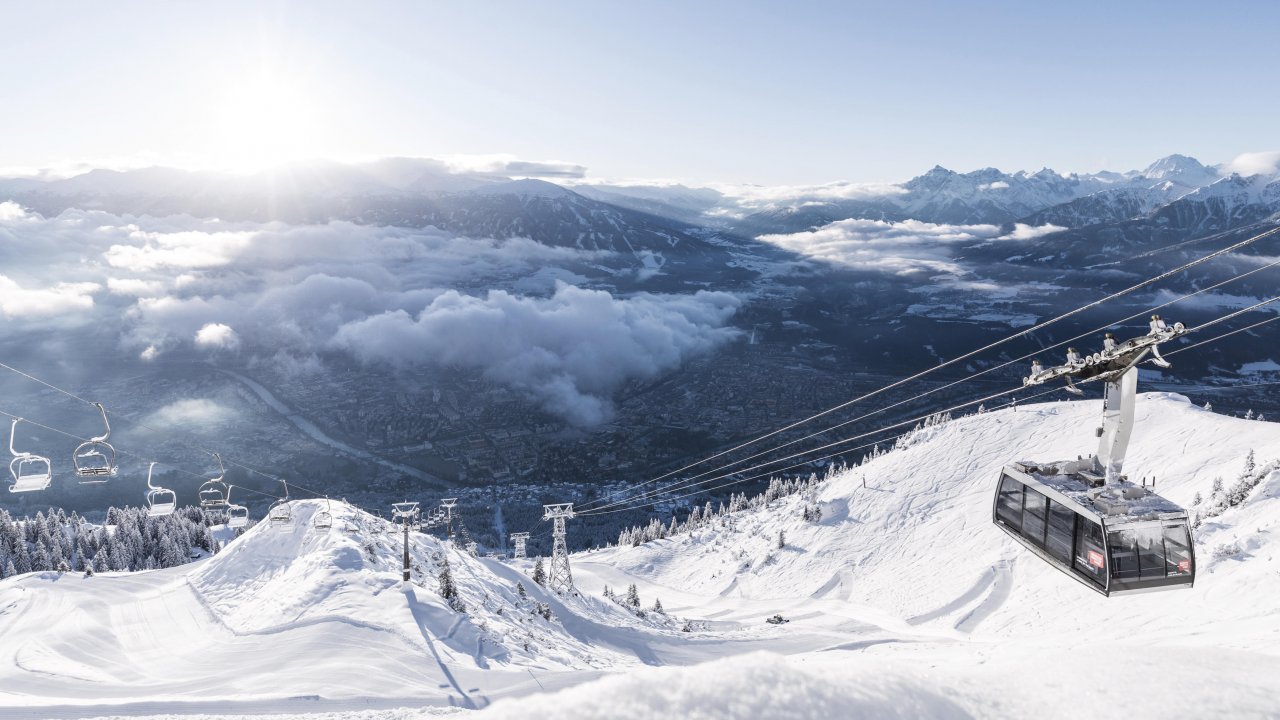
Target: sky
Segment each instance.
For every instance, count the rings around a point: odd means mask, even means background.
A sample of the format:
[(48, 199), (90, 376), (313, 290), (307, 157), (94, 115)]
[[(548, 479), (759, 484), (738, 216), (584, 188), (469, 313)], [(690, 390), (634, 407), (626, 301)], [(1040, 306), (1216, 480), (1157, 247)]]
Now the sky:
[(489, 156), (582, 164), (593, 178), (773, 184), (900, 181), (939, 164), (962, 171), (993, 165), (1007, 171), (1051, 167), (1060, 171), (1130, 170), (1177, 151), (1214, 164), (1247, 152), (1278, 150), (1280, 4), (1160, 2), (642, 2), (257, 2), (0, 3), (0, 168), (163, 165), (246, 170), (308, 157), (352, 160), (383, 156), (469, 158)]

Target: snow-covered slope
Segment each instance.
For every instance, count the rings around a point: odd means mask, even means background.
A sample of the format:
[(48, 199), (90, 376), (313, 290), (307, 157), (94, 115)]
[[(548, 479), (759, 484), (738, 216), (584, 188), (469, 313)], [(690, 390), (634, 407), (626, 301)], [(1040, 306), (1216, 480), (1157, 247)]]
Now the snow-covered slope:
[[(636, 718), (965, 717), (1067, 717), (1124, 713), (1131, 717), (1273, 717), (1280, 680), (1280, 561), (1280, 470), (1267, 474), (1244, 502), (1213, 517), (1207, 511), (1215, 477), (1231, 485), (1253, 449), (1259, 468), (1280, 456), (1280, 424), (1218, 416), (1172, 394), (1148, 393), (1138, 399), (1138, 427), (1126, 466), (1133, 478), (1155, 477), (1161, 493), (1187, 507), (1201, 494), (1197, 584), (1193, 589), (1104, 599), (1042, 563), (991, 524), (992, 491), (1000, 466), (1013, 459), (1054, 460), (1092, 452), (1099, 401), (1051, 403), (965, 417), (919, 431), (895, 450), (825, 481), (811, 496), (791, 496), (664, 541), (576, 554), (572, 560), (580, 596), (550, 597), (527, 579), (530, 566), (469, 557), (430, 537), (413, 536), (414, 587), (399, 583), (399, 536), (385, 533), (381, 521), (335, 502), (335, 528), (317, 532), (309, 522), (319, 503), (297, 502), (297, 521), (287, 528), (260, 525), (210, 559), (163, 571), (95, 576), (36, 574), (0, 581), (0, 714), (6, 718), (85, 716), (95, 711), (135, 715), (150, 711), (291, 713), (403, 706), (489, 707), (479, 717), (615, 717), (624, 703)], [(641, 618), (600, 597), (606, 585), (619, 592), (633, 583), (647, 608), (660, 599), (667, 613)], [(456, 612), (436, 592), (435, 576), (447, 556), (467, 612)], [(429, 717), (439, 711), (363, 713), (352, 717)], [(801, 517), (815, 503), (824, 511), (818, 523)], [(779, 612), (789, 623), (764, 622)]]
[[(645, 632), (664, 633), (603, 599), (549, 597), (520, 571), (497, 562), (474, 558), (431, 537), (413, 533), (411, 551), (416, 585), (400, 583), (402, 537), (382, 521), (335, 501), (332, 529), (314, 529), (311, 519), (325, 501), (296, 501), (292, 525), (259, 524), (209, 560), (156, 572), (79, 574), (34, 573), (0, 582), (0, 716), (8, 717), (5, 708), (88, 704), (135, 708), (139, 703), (166, 702), (197, 709), (211, 703), (248, 708), (289, 706), (290, 698), (307, 697), (339, 706), (418, 703), (472, 705), (486, 701), (470, 692), (480, 684), (489, 695), (538, 687), (529, 670), (590, 678), (597, 669), (637, 665), (634, 655), (613, 650), (604, 629), (644, 625)], [(439, 595), (437, 576), (447, 557), (465, 612), (457, 612)]]
[[(1011, 460), (1066, 460), (1094, 451), (1099, 401), (1027, 405), (1012, 411), (969, 416), (918, 432), (907, 447), (877, 458), (826, 483), (815, 499), (824, 509), (821, 523), (801, 520), (803, 498), (782, 499), (766, 513), (744, 514), (724, 528), (612, 552), (607, 561), (617, 569), (651, 577), (659, 584), (707, 595), (775, 600), (801, 607), (810, 599), (837, 599), (872, 607), (911, 625), (990, 637), (1019, 637), (1029, 629), (1095, 641), (1179, 635), (1193, 619), (1196, 628), (1245, 637), (1261, 630), (1280, 633), (1280, 611), (1235, 597), (1280, 595), (1280, 558), (1272, 558), (1280, 539), (1280, 472), (1256, 490), (1251, 503), (1202, 526), (1198, 537), (1200, 574), (1196, 589), (1127, 599), (1099, 596), (1037, 560), (991, 524), (992, 493), (1001, 466)], [(1176, 394), (1148, 393), (1139, 397), (1137, 429), (1125, 468), (1134, 478), (1155, 477), (1160, 493), (1190, 508), (1197, 492), (1209, 496), (1215, 476), (1232, 482), (1252, 449), (1261, 461), (1280, 458), (1280, 425), (1225, 417), (1194, 406)], [(1210, 549), (1235, 540), (1251, 548), (1249, 557), (1215, 558)], [(778, 531), (785, 531), (788, 548), (776, 550)]]

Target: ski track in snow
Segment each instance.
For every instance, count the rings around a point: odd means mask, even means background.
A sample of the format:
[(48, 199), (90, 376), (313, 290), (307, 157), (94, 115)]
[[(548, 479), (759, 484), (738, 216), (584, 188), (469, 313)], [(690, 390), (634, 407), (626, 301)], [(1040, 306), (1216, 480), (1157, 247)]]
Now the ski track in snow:
[[(1000, 465), (1016, 459), (1062, 459), (1093, 451), (1097, 401), (1031, 405), (962, 419), (921, 431), (902, 448), (822, 483), (811, 498), (788, 496), (759, 511), (744, 510), (705, 529), (642, 545), (576, 553), (572, 560), (580, 597), (556, 597), (528, 580), (532, 563), (473, 558), (429, 536), (413, 535), (414, 586), (399, 583), (400, 537), (353, 508), (334, 502), (335, 528), (323, 533), (309, 527), (320, 501), (296, 501), (294, 526), (281, 529), (261, 523), (213, 557), (169, 570), (83, 577), (43, 572), (0, 581), (0, 716), (7, 720), (109, 716), (210, 718), (230, 715), (343, 720), (404, 720), (464, 714), (481, 718), (614, 717), (625, 704), (629, 718), (842, 717), (1071, 717), (1112, 714), (1121, 706), (1131, 717), (1276, 717), (1280, 682), (1280, 577), (1273, 538), (1280, 537), (1280, 471), (1262, 483), (1246, 503), (1206, 523), (1197, 534), (1199, 573), (1195, 589), (1104, 599), (1045, 565), (990, 524), (991, 494)], [(1127, 464), (1133, 476), (1158, 475), (1161, 493), (1186, 506), (1219, 475), (1230, 485), (1250, 447), (1262, 463), (1280, 456), (1280, 425), (1216, 416), (1167, 394), (1147, 394), (1138, 401), (1139, 424)], [(605, 585), (621, 592), (634, 583), (647, 608), (659, 597), (669, 614), (703, 623), (693, 632), (639, 618), (600, 597)], [(435, 576), (447, 556), (468, 613), (455, 613), (437, 595)], [(806, 500), (825, 508), (817, 524), (799, 518)], [(1243, 548), (1236, 556), (1215, 557), (1214, 548), (1231, 542)], [(550, 606), (553, 622), (534, 614), (536, 601)], [(771, 626), (764, 619), (780, 612), (790, 622)]]

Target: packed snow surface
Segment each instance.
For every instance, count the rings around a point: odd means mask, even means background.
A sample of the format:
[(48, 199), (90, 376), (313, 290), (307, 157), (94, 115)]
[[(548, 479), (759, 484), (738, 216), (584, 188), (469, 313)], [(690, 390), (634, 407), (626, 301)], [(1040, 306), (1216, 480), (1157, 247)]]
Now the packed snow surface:
[[(297, 502), (292, 526), (257, 525), (212, 558), (169, 570), (90, 576), (37, 573), (0, 581), (0, 718), (255, 716), (402, 720), (460, 714), (480, 718), (586, 718), (1077, 717), (1081, 715), (1148, 717), (1276, 717), (1280, 710), (1280, 561), (1280, 471), (1271, 471), (1233, 508), (1210, 510), (1215, 477), (1232, 486), (1253, 449), (1258, 469), (1280, 457), (1280, 424), (1218, 416), (1169, 393), (1142, 394), (1126, 468), (1132, 479), (1155, 477), (1160, 494), (1206, 517), (1196, 533), (1198, 573), (1195, 588), (1105, 599), (1038, 560), (991, 524), (992, 493), (1001, 465), (1013, 460), (1054, 461), (1094, 452), (1099, 401), (1050, 403), (960, 418), (915, 432), (891, 452), (830, 478), (815, 490), (721, 518), (691, 533), (645, 544), (575, 554), (572, 560), (580, 597), (556, 597), (529, 580), (530, 564), (473, 558), (429, 536), (413, 534), (414, 585), (399, 583), (401, 536), (355, 508), (334, 503), (335, 527), (321, 531), (310, 524), (322, 502)], [(602, 596), (605, 585), (620, 593), (634, 583), (647, 609), (659, 598), (666, 611), (641, 617)], [(439, 596), (436, 578), (446, 559), (460, 591), (461, 613)], [(821, 521), (804, 520), (803, 510), (821, 507)], [(776, 613), (790, 622), (765, 624)]]

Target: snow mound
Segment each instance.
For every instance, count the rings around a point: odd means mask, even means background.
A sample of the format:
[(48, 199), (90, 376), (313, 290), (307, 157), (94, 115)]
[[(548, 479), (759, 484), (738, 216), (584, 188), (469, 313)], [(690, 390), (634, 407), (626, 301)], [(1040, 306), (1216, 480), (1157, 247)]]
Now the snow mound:
[[(1280, 611), (1256, 599), (1280, 596), (1280, 499), (1280, 472), (1254, 490), (1249, 502), (1205, 523), (1197, 534), (1198, 577), (1194, 589), (1116, 598), (1099, 596), (1033, 556), (991, 524), (992, 497), (1001, 466), (1013, 460), (1063, 460), (1094, 452), (1101, 405), (1098, 400), (1033, 405), (956, 419), (915, 433), (892, 451), (827, 481), (811, 498), (789, 496), (760, 511), (738, 513), (711, 529), (611, 552), (597, 562), (652, 581), (650, 592), (671, 595), (678, 591), (755, 602), (772, 601), (785, 615), (815, 612), (837, 602), (888, 627), (992, 639), (1051, 633), (1078, 639), (1113, 640), (1125, 633), (1162, 643), (1172, 638), (1197, 643), (1233, 638), (1251, 647), (1280, 629)], [(1154, 478), (1160, 494), (1193, 511), (1196, 493), (1208, 497), (1216, 476), (1232, 483), (1252, 449), (1259, 465), (1280, 457), (1280, 424), (1224, 417), (1191, 405), (1184, 396), (1168, 393), (1141, 394), (1126, 469), (1135, 481)], [(815, 523), (801, 518), (806, 504), (822, 507), (822, 521)], [(1241, 553), (1212, 553), (1211, 548), (1236, 543)], [(786, 547), (777, 548), (779, 533), (785, 533)]]
[(579, 720), (672, 720), (740, 720), (744, 718), (766, 718), (770, 720), (805, 720), (815, 718), (967, 718), (971, 715), (935, 691), (927, 677), (878, 672), (861, 673), (853, 684), (797, 667), (780, 656), (768, 653), (754, 653), (687, 668), (650, 669), (612, 677), (562, 692), (517, 700), (501, 701), (477, 715), (477, 719), (492, 720), (563, 717)]
[[(35, 573), (0, 581), (0, 706), (43, 706), (86, 698), (110, 705), (157, 697), (262, 704), (302, 696), (331, 701), (360, 698), (408, 698), (419, 702), (476, 707), (482, 700), (471, 695), (481, 676), (488, 691), (501, 694), (508, 685), (537, 687), (528, 670), (559, 672), (639, 664), (633, 653), (617, 652), (597, 638), (615, 630), (629, 613), (598, 600), (549, 596), (520, 570), (498, 561), (475, 558), (434, 537), (412, 532), (410, 546), (413, 583), (401, 583), (403, 535), (388, 523), (340, 502), (292, 501), (293, 522), (284, 526), (260, 522), (209, 559), (160, 571), (95, 575)], [(440, 596), (438, 576), (447, 561), (459, 594), (453, 603)], [(314, 527), (314, 514), (331, 506), (334, 523), (328, 530)]]

